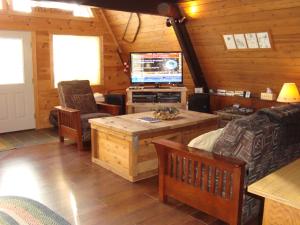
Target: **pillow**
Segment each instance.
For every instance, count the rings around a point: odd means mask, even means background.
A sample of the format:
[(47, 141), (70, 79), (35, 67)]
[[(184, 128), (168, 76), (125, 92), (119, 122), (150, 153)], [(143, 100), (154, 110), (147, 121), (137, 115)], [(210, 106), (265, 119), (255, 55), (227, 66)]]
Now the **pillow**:
[(210, 152), (211, 152), (216, 141), (220, 136), (222, 133), (224, 128), (221, 128), (219, 129), (205, 133), (197, 137), (190, 141), (191, 142), (187, 145), (190, 147), (192, 147)]
[(93, 113), (97, 112), (97, 107), (94, 96), (90, 93), (91, 94), (81, 94), (73, 95), (72, 97), (73, 107), (76, 109), (80, 110), (80, 113), (83, 114)]

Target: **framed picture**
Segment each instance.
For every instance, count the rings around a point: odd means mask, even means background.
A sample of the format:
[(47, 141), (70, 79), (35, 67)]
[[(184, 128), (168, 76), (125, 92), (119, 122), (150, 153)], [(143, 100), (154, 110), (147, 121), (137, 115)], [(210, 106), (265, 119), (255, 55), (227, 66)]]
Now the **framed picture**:
[(244, 34), (234, 34), (234, 37), (236, 45), (238, 49), (247, 49), (247, 46)]
[(227, 49), (235, 49), (237, 48), (235, 43), (234, 36), (231, 34), (227, 35), (223, 35), (223, 38)]
[(260, 49), (261, 48), (271, 48), (271, 46), (268, 32), (259, 32), (261, 33), (256, 33)]
[(259, 48), (258, 42), (257, 40), (256, 33), (246, 33), (245, 35), (247, 43), (249, 49), (254, 49)]
[(245, 94), (245, 98), (250, 98), (251, 94), (251, 92), (250, 91), (246, 91)]

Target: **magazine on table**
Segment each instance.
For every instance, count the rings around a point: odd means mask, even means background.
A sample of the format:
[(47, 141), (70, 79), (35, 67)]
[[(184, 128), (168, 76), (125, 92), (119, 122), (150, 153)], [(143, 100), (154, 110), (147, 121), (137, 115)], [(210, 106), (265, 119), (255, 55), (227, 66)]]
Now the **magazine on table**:
[(137, 119), (140, 121), (150, 123), (156, 123), (161, 121), (161, 120), (151, 117), (142, 117)]

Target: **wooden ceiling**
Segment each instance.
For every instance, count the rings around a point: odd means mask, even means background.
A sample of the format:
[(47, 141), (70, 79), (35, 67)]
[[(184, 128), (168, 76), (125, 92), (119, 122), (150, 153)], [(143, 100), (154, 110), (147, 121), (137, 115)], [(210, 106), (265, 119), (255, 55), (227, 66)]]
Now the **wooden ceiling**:
[[(176, 18), (181, 18), (181, 13), (177, 6), (177, 3), (190, 1), (188, 0), (77, 0), (73, 1), (65, 0), (52, 0), (50, 1), (74, 3), (75, 2), (79, 4), (84, 5), (99, 7), (109, 9), (130, 12), (135, 12), (149, 14), (165, 16)], [(40, 0), (35, 0), (38, 1)]]
[[(182, 14), (177, 3), (184, 1), (180, 0), (120, 0), (76, 0), (75, 2), (82, 5), (86, 5), (121, 11), (142, 13), (145, 14), (151, 14), (170, 17), (169, 22), (173, 27), (182, 50), (193, 79), (195, 85), (200, 87), (204, 87), (205, 91), (207, 89), (207, 85), (205, 79), (204, 79), (202, 70), (198, 60), (190, 38), (184, 22), (185, 18)], [(61, 1), (70, 2), (66, 0), (55, 0), (59, 2)]]

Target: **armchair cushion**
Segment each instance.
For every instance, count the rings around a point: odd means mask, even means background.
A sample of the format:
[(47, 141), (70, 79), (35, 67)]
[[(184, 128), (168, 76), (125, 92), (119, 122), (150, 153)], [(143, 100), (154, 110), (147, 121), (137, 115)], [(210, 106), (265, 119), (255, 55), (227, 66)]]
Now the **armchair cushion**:
[(96, 113), (83, 114), (80, 116), (81, 120), (82, 128), (83, 130), (88, 129), (90, 129), (89, 119), (98, 118), (111, 116), (110, 114), (106, 113), (98, 113), (100, 112)]
[[(58, 109), (59, 121), (59, 131), (60, 141), (63, 141), (65, 136), (76, 140), (79, 150), (83, 149), (82, 148), (82, 142), (90, 141), (91, 137), (91, 130), (89, 122), (89, 119), (102, 117), (114, 115), (118, 115), (119, 111), (119, 106), (113, 105), (105, 104), (105, 108), (102, 103), (101, 108), (102, 112), (99, 112), (90, 84), (88, 80), (74, 80), (72, 81), (62, 81), (58, 83), (58, 91), (60, 103), (60, 106), (55, 108)], [(108, 115), (106, 112), (112, 113)], [(62, 125), (65, 127), (62, 130)]]
[(94, 97), (91, 93), (87, 93), (89, 94), (74, 94), (71, 98), (73, 107), (70, 108), (72, 108), (79, 109), (81, 114), (85, 114), (96, 113), (97, 111), (97, 106)]
[(81, 111), (81, 114), (89, 113), (93, 113), (97, 112), (97, 105), (93, 96), (93, 93), (88, 80), (76, 80), (72, 81), (63, 81), (58, 83), (58, 88), (60, 103), (61, 106), (76, 109)]

